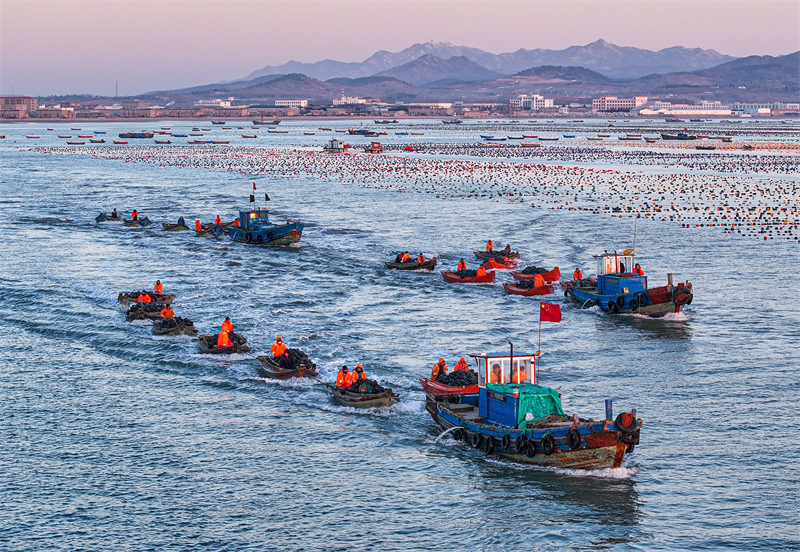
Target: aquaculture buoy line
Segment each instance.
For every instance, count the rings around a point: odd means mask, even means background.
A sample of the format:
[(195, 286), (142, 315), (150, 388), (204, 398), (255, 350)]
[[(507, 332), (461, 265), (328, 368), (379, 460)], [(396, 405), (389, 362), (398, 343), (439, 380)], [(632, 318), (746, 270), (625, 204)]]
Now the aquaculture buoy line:
[[(714, 228), (726, 233), (758, 238), (793, 240), (800, 238), (800, 187), (797, 178), (730, 174), (705, 168), (710, 174), (671, 173), (667, 174), (647, 174), (640, 172), (546, 164), (539, 162), (431, 158), (406, 156), (332, 155), (309, 150), (218, 146), (204, 148), (136, 146), (122, 149), (95, 147), (78, 150), (60, 147), (33, 148), (29, 151), (61, 155), (91, 155), (98, 158), (168, 167), (218, 170), (252, 176), (263, 176), (286, 180), (313, 179), (399, 193), (431, 194), (441, 200), (470, 199), (531, 203), (531, 207), (555, 210), (576, 210), (622, 218), (642, 217), (662, 222), (680, 224), (683, 229)], [(792, 161), (796, 167), (800, 157), (793, 157)]]

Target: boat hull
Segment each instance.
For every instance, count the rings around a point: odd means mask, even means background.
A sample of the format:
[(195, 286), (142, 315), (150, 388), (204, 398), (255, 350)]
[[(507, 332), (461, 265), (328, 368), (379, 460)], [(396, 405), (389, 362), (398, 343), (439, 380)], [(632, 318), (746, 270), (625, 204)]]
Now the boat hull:
[(207, 354), (232, 354), (249, 352), (251, 349), (246, 340), (241, 335), (237, 334), (243, 341), (239, 343), (234, 342), (233, 345), (226, 347), (216, 347), (217, 336), (205, 335), (198, 335), (200, 351)]
[(427, 378), (421, 377), (419, 380), (425, 392), (432, 395), (439, 396), (447, 396), (469, 394), (478, 394), (478, 386), (477, 384), (469, 386), (450, 386), (435, 382)]
[(406, 262), (402, 263), (396, 262), (386, 262), (384, 263), (387, 269), (404, 270), (424, 270), (433, 271), (437, 263), (437, 258), (435, 257), (431, 259), (423, 262)]
[(491, 258), (483, 263), (483, 267), (488, 270), (492, 269), (503, 270), (510, 270), (516, 268), (518, 262), (516, 259), (512, 260), (511, 259), (507, 262), (499, 261), (493, 258)]
[(162, 230), (170, 232), (189, 231), (189, 227), (183, 224), (162, 223)]
[(123, 219), (124, 226), (129, 227), (146, 227), (151, 225), (152, 223), (149, 218), (145, 216), (146, 217), (134, 219)]
[(508, 294), (527, 296), (546, 295), (554, 293), (554, 289), (552, 284), (547, 284), (543, 286), (531, 288), (522, 288), (514, 284), (508, 283), (503, 283), (503, 287)]
[(493, 259), (501, 261), (504, 256), (509, 259), (519, 259), (520, 255), (519, 252), (512, 251), (507, 255), (502, 251), (495, 251), (491, 252), (481, 251), (474, 251), (474, 255), (480, 260), (487, 261), (485, 260)]
[(693, 295), (690, 288), (673, 288), (669, 286), (663, 286), (633, 293), (618, 295), (604, 295), (598, 292), (596, 288), (572, 287), (565, 291), (565, 295), (582, 307), (598, 306), (602, 311), (611, 314), (639, 314), (652, 317), (659, 317), (667, 314), (680, 312), (683, 306), (691, 304), (693, 300)]
[(220, 225), (212, 225), (207, 227), (200, 231), (195, 230), (196, 237), (207, 237), (218, 238), (225, 234), (225, 229)]
[[(558, 267), (546, 272), (540, 274), (546, 283), (552, 283), (560, 280), (561, 275), (559, 267)], [(521, 271), (514, 271), (510, 273), (512, 277), (519, 281), (530, 281), (535, 279), (536, 274), (527, 274)]]
[(319, 372), (312, 367), (299, 368), (294, 370), (286, 370), (281, 368), (268, 357), (264, 356), (258, 356), (257, 359), (259, 362), (259, 374), (263, 377), (270, 379), (286, 380), (292, 378), (302, 378), (307, 377), (316, 378)]
[(193, 336), (197, 334), (198, 330), (192, 325), (188, 325), (180, 323), (175, 326), (166, 326), (164, 320), (153, 320), (153, 334), (157, 335), (174, 336), (178, 336), (182, 335)]
[[(151, 299), (151, 303), (161, 305), (165, 305), (171, 303), (176, 298), (176, 294), (166, 294), (156, 295), (149, 292)], [(133, 304), (137, 303), (139, 292), (133, 292), (131, 293), (119, 293), (118, 299), (121, 304)]]
[(450, 272), (442, 271), (441, 273), (445, 281), (452, 283), (491, 283), (495, 281), (496, 272), (494, 271), (487, 272), (486, 276), (478, 276), (462, 278), (458, 276), (455, 272)]
[(399, 397), (391, 390), (387, 390), (383, 393), (377, 394), (367, 394), (351, 393), (338, 388), (333, 388), (333, 401), (341, 406), (355, 408), (387, 408), (399, 402)]
[(259, 229), (244, 230), (239, 227), (232, 227), (228, 228), (228, 232), (234, 241), (256, 245), (279, 246), (288, 245), (299, 242), (302, 235), (303, 226), (299, 221), (284, 225), (264, 225)]

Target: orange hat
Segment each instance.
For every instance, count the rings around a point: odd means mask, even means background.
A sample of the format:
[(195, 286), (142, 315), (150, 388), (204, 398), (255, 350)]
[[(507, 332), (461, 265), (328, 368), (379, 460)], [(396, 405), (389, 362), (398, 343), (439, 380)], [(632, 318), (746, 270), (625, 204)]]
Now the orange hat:
[(466, 362), (464, 357), (461, 357), (459, 360), (459, 362)]
[(356, 368), (362, 368), (362, 366), (359, 362), (356, 366)]
[(276, 342), (280, 342), (281, 341), (281, 337), (280, 336), (276, 336)]
[(445, 363), (445, 359), (444, 358), (440, 358), (439, 361), (439, 363)]

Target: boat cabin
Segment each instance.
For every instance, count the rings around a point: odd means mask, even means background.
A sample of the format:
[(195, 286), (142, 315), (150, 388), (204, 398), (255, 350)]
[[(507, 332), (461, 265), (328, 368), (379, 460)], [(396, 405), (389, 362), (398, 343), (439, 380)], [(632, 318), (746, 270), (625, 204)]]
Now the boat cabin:
[(239, 219), (240, 227), (243, 232), (250, 231), (257, 231), (262, 229), (262, 227), (272, 225), (268, 218), (269, 209), (265, 208), (254, 208), (246, 211), (239, 211)]
[(365, 152), (368, 153), (383, 153), (383, 150), (381, 145), (380, 142), (373, 141), (370, 145), (365, 148)]
[(479, 394), (478, 399), (479, 414), (487, 423), (508, 428), (525, 428), (527, 422), (539, 420), (552, 414), (563, 414), (559, 394), (552, 389), (536, 384), (538, 364), (536, 354), (490, 353), (469, 354), (477, 365)]
[(332, 153), (343, 153), (346, 151), (347, 147), (343, 141), (333, 138), (331, 138), (329, 142), (323, 147), (324, 151)]
[(631, 272), (635, 265), (635, 253), (629, 249), (622, 253), (612, 252), (614, 253), (604, 252), (603, 254), (594, 256), (597, 262), (598, 293), (602, 295), (619, 295), (635, 293), (647, 289), (647, 278)]

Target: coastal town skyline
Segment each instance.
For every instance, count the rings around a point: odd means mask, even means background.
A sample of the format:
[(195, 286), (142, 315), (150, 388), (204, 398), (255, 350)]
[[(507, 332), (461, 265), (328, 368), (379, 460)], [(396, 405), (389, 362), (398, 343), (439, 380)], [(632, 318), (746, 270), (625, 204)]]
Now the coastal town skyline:
[[(289, 61), (313, 62), (329, 59), (359, 63), (380, 50), (395, 52), (420, 42), (446, 42), (499, 54), (520, 49), (562, 49), (603, 39), (618, 46), (657, 50), (678, 46), (714, 50), (727, 56), (782, 55), (800, 50), (797, 2), (566, 2), (453, 2), (413, 3), (324, 2), (304, 3), (262, 2), (105, 2), (101, 11), (98, 2), (3, 2), (1, 94), (52, 95), (66, 94), (131, 95), (243, 78), (267, 65), (280, 65)], [(663, 14), (687, 13), (692, 17), (664, 19)], [(491, 18), (480, 16), (490, 10)]]

